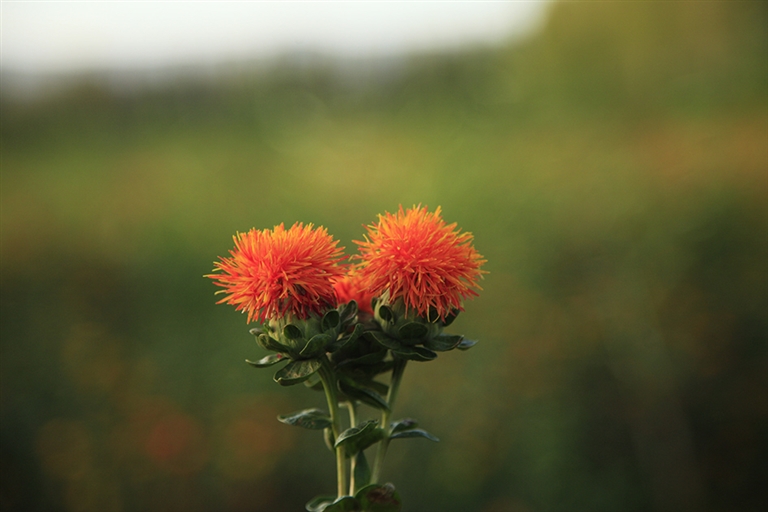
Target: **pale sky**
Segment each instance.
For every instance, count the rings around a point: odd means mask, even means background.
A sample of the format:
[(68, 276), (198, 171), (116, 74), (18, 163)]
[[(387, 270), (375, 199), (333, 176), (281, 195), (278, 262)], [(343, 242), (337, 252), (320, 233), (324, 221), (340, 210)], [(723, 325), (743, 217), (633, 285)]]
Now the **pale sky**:
[(329, 2), (317, 1), (292, 2), (246, 1), (68, 1), (1, 0), (1, 64), (3, 69), (37, 73), (89, 70), (114, 70), (184, 64), (207, 64), (236, 59), (267, 57), (284, 52), (309, 50), (341, 56), (367, 56), (394, 55), (412, 51), (448, 49), (470, 44), (493, 44), (534, 29), (541, 22), (548, 4), (547, 0), (486, 2), (480, 1), (454, 2), (439, 1), (383, 2), (359, 0)]

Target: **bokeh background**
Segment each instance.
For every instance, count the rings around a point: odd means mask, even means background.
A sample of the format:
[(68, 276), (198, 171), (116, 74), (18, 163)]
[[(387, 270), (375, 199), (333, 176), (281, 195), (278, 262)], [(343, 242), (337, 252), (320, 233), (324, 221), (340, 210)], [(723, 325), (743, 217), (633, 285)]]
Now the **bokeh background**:
[(474, 234), (476, 247), (488, 259), (484, 289), (451, 328), (481, 342), (472, 351), (443, 353), (435, 362), (409, 365), (395, 416), (418, 418), (442, 443), (417, 440), (393, 443), (383, 477), (396, 483), (408, 512), (671, 511), (768, 510), (768, 2), (728, 2), (554, 2), (539, 26), (522, 39), (386, 57), (336, 58), (310, 52), (193, 70), (53, 75), (44, 80), (2, 70), (2, 231), (0, 405), (0, 505), (3, 510), (124, 511), (298, 511), (311, 496), (334, 490), (334, 459), (317, 433), (280, 425), (275, 415), (324, 405), (323, 396), (301, 387), (279, 388), (268, 370), (251, 369), (243, 360), (261, 356), (242, 315), (215, 302), (213, 285), (202, 277), (231, 247), (234, 232), (300, 221), (324, 225), (350, 252), (376, 214), (419, 203), (443, 208), (445, 219)]

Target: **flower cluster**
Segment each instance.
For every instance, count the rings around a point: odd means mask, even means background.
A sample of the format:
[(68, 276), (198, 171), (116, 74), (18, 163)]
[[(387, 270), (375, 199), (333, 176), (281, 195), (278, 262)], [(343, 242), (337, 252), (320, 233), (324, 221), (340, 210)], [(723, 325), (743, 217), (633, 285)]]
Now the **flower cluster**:
[[(478, 295), (485, 261), (472, 244), (473, 236), (442, 220), (440, 207), (433, 212), (420, 205), (379, 216), (378, 221), (366, 227), (364, 241), (355, 241), (360, 251), (347, 262), (340, 247), (324, 228), (297, 223), (287, 229), (281, 224), (270, 230), (252, 230), (234, 235), (235, 246), (228, 257), (220, 258), (209, 276), (225, 295), (218, 303), (228, 303), (261, 325), (252, 331), (259, 346), (273, 353), (248, 363), (259, 368), (287, 362), (273, 377), (280, 385), (304, 384), (324, 391), (329, 411), (310, 409), (279, 417), (279, 421), (304, 428), (324, 430), (326, 441), (336, 456), (337, 476), (337, 497), (318, 497), (306, 504), (309, 512), (367, 511), (398, 512), (402, 505), (393, 485), (377, 483), (390, 440), (402, 438), (424, 438), (436, 441), (437, 437), (417, 427), (413, 419), (389, 421), (407, 361), (431, 361), (441, 352), (472, 347), (477, 342), (442, 332), (463, 309), (463, 301)], [(357, 422), (356, 408), (361, 404), (380, 410), (382, 419)], [(343, 430), (340, 415), (340, 403), (350, 411), (349, 426)], [(374, 465), (368, 465), (364, 450), (377, 445)], [(388, 375), (388, 383), (377, 380)]]

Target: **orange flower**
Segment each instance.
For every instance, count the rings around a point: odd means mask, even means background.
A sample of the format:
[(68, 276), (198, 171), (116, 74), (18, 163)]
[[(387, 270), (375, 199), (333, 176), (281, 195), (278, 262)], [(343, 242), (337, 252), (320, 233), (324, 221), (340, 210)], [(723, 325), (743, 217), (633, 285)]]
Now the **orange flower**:
[(480, 288), (477, 283), (484, 272), (479, 268), (485, 261), (471, 244), (473, 238), (470, 232), (461, 233), (454, 224), (447, 225), (441, 217), (439, 206), (433, 214), (419, 205), (404, 212), (401, 205), (397, 214), (379, 215), (379, 222), (367, 227), (368, 234), (363, 242), (357, 241), (361, 254), (361, 275), (371, 292), (379, 297), (387, 291), (391, 302), (402, 298), (406, 310), (413, 309), (421, 316), (430, 319), (431, 307), (443, 321), (453, 310), (463, 310), (462, 300), (475, 296)]
[(334, 287), (339, 304), (346, 303), (355, 300), (360, 311), (373, 315), (373, 310), (371, 306), (371, 302), (375, 294), (368, 290), (362, 279), (362, 277), (355, 267), (350, 266), (346, 274), (339, 279), (334, 283)]
[(220, 272), (206, 276), (214, 280), (214, 284), (225, 289), (216, 292), (228, 294), (217, 303), (233, 304), (238, 311), (248, 312), (248, 321), (279, 318), (289, 315), (305, 320), (311, 313), (320, 314), (337, 304), (332, 281), (344, 271), (337, 263), (342, 260), (342, 250), (323, 227), (313, 228), (312, 224), (297, 223), (287, 230), (282, 223), (271, 230), (260, 230), (252, 229), (247, 233), (239, 233), (234, 237), (235, 247), (230, 253), (231, 257), (221, 259), (215, 265), (214, 272)]

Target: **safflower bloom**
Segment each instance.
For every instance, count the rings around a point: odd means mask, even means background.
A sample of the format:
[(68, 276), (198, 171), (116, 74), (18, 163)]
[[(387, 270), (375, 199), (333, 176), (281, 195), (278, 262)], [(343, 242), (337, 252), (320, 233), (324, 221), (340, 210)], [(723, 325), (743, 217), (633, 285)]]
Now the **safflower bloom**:
[(230, 251), (230, 257), (221, 257), (213, 271), (218, 273), (205, 276), (214, 280), (214, 284), (223, 288), (217, 292), (227, 295), (216, 303), (227, 303), (235, 306), (238, 311), (248, 312), (247, 322), (281, 318), (289, 315), (301, 319), (307, 319), (312, 314), (321, 314), (328, 309), (336, 306), (336, 298), (332, 282), (345, 271), (338, 264), (342, 259), (343, 248), (337, 247), (338, 242), (322, 227), (314, 228), (312, 224), (296, 223), (287, 230), (282, 223), (271, 230), (260, 230), (252, 229), (246, 233), (238, 233), (234, 236), (235, 248)]
[(344, 275), (334, 282), (334, 287), (339, 304), (347, 303), (354, 299), (357, 304), (359, 310), (373, 315), (373, 310), (371, 304), (375, 294), (368, 289), (359, 271), (355, 267), (350, 266)]
[(434, 311), (442, 321), (456, 310), (463, 311), (463, 300), (478, 295), (478, 281), (485, 272), (479, 269), (485, 261), (472, 245), (473, 237), (471, 233), (458, 230), (455, 223), (447, 225), (441, 216), (440, 206), (432, 213), (420, 205), (404, 211), (402, 205), (396, 214), (385, 213), (379, 216), (378, 222), (366, 227), (365, 241), (358, 241), (361, 277), (367, 284), (369, 290), (378, 297), (388, 292), (390, 303), (401, 298), (407, 311), (412, 309), (428, 320), (435, 321)]

